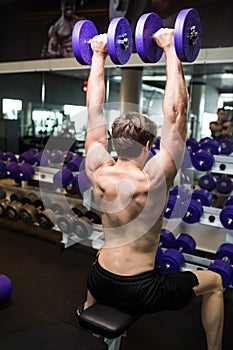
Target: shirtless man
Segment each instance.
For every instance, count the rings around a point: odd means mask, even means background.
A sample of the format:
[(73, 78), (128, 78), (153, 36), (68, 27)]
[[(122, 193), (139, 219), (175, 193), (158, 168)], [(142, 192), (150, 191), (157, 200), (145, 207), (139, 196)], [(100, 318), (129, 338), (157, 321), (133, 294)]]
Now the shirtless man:
[(170, 29), (161, 29), (154, 35), (154, 40), (165, 51), (167, 79), (163, 103), (164, 124), (161, 137), (160, 152), (147, 161), (150, 146), (156, 136), (156, 125), (146, 117), (133, 112), (116, 119), (112, 127), (112, 140), (119, 159), (115, 162), (107, 151), (107, 127), (102, 107), (105, 93), (104, 66), (107, 52), (106, 35), (99, 35), (93, 38), (91, 43), (93, 55), (88, 84), (87, 102), (88, 110), (87, 132), (85, 145), (86, 149), (86, 171), (93, 185), (94, 196), (102, 213), (102, 221), (105, 243), (98, 253), (97, 258), (90, 270), (87, 283), (88, 290), (85, 309), (97, 301), (128, 311), (136, 310), (146, 314), (164, 310), (181, 309), (197, 296), (202, 295), (202, 321), (209, 350), (220, 350), (222, 341), (224, 306), (221, 276), (211, 271), (188, 271), (171, 274), (163, 274), (154, 264), (167, 196), (183, 157), (187, 128), (188, 95), (181, 64), (176, 55), (174, 47), (174, 31)]
[(49, 28), (48, 35), (48, 48), (46, 53), (46, 57), (55, 58), (61, 57), (65, 58), (69, 57), (73, 57), (72, 42), (72, 31), (75, 24), (80, 18), (75, 15), (75, 0), (61, 0), (61, 8), (62, 14), (60, 18)]

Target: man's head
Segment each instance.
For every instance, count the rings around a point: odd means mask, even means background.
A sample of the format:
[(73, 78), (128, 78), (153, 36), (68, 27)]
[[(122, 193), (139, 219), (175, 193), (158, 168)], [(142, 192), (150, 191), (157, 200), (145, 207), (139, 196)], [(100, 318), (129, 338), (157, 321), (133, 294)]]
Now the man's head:
[(112, 126), (112, 139), (115, 150), (119, 158), (128, 159), (136, 158), (141, 154), (143, 147), (145, 147), (147, 144), (149, 149), (156, 137), (157, 127), (155, 123), (146, 117), (136, 112), (132, 112), (122, 116), (121, 116), (115, 120)]
[(75, 0), (61, 0), (61, 9), (64, 14), (65, 17), (68, 18), (73, 16), (74, 15), (75, 7), (76, 9)]
[(218, 108), (217, 112), (218, 120), (218, 121), (222, 122), (224, 120), (225, 116), (225, 112), (224, 108)]

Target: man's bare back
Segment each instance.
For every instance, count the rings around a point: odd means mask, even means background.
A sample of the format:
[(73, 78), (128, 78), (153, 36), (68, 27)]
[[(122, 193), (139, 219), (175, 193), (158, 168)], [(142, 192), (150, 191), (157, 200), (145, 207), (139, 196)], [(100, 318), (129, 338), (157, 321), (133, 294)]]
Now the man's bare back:
[[(94, 191), (95, 197), (99, 207), (103, 213), (102, 218), (105, 240), (105, 244), (99, 253), (99, 261), (102, 266), (113, 273), (121, 275), (132, 275), (141, 273), (153, 269), (155, 257), (159, 240), (159, 235), (162, 225), (162, 217), (163, 207), (161, 207), (162, 198), (157, 196), (163, 192), (158, 188), (153, 193), (153, 201), (149, 200), (148, 192), (150, 191), (149, 176), (133, 162), (125, 160), (120, 160), (102, 168), (96, 173)], [(147, 206), (146, 214), (148, 211), (152, 214), (145, 221), (145, 215), (142, 211)], [(156, 204), (158, 208), (155, 208)]]

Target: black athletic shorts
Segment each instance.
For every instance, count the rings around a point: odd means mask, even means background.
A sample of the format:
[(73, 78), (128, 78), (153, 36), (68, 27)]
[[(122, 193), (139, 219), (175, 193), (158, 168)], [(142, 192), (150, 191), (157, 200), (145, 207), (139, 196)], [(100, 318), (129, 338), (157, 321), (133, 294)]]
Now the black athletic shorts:
[(106, 270), (99, 264), (98, 260), (96, 260), (90, 270), (87, 279), (87, 286), (89, 291), (98, 302), (108, 305), (114, 306), (125, 311), (138, 311), (144, 313), (153, 313), (164, 310), (176, 310), (184, 308), (188, 304), (195, 298), (193, 287), (199, 284), (196, 275), (190, 271), (178, 272), (170, 274), (165, 274), (159, 268), (133, 276), (123, 276), (114, 274)]

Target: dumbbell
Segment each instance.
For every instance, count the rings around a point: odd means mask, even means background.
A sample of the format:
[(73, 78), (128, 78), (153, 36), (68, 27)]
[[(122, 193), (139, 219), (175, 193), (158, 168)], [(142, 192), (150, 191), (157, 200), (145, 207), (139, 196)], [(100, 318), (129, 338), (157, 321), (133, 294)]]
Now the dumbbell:
[(215, 260), (209, 265), (208, 269), (217, 273), (221, 275), (223, 288), (227, 288), (232, 282), (233, 274), (233, 267), (230, 265), (233, 264), (233, 244), (227, 243), (223, 243), (218, 249), (215, 255)]
[[(41, 211), (38, 211), (37, 216), (37, 221), (40, 227), (43, 229), (47, 230), (52, 228), (56, 225), (57, 219), (60, 215), (63, 215), (65, 211), (63, 205), (61, 205), (58, 203), (53, 203), (48, 205), (50, 206), (45, 209)], [(47, 198), (46, 201), (47, 203)]]
[[(128, 62), (132, 53), (133, 47), (133, 43), (132, 32), (131, 27), (127, 19), (123, 17), (119, 17), (112, 19), (109, 25), (107, 33), (107, 41), (108, 53), (113, 63), (122, 65)], [(80, 64), (86, 65), (90, 65), (91, 63), (93, 53), (91, 47), (91, 40), (94, 36), (98, 35), (98, 31), (95, 25), (92, 21), (88, 20), (79, 20), (75, 25), (72, 32), (72, 47), (75, 57)]]
[(206, 190), (204, 189), (195, 189), (192, 194), (192, 196), (191, 198), (199, 202), (203, 206), (211, 206), (212, 200), (212, 194)]
[(10, 220), (15, 221), (21, 219), (25, 222), (29, 222), (27, 223), (33, 222), (34, 212), (34, 208), (35, 208), (32, 204), (34, 200), (35, 203), (35, 197), (38, 197), (33, 193), (29, 193), (31, 194), (26, 195), (24, 191), (18, 190), (10, 195), (10, 201), (5, 208), (5, 212)]
[(74, 227), (76, 227), (77, 221), (78, 221), (80, 217), (84, 216), (88, 211), (86, 207), (81, 204), (77, 204), (76, 206), (72, 207), (72, 210), (75, 215), (70, 214), (72, 213), (67, 213), (62, 215), (57, 218), (57, 225), (60, 230), (64, 233), (68, 234), (74, 232)]
[(225, 205), (221, 211), (219, 216), (221, 224), (227, 229), (232, 230), (233, 230), (233, 196), (231, 196), (226, 200)]
[(220, 153), (223, 154), (229, 155), (230, 154), (233, 152), (233, 144), (232, 140), (231, 140), (227, 138), (223, 138), (219, 140), (220, 148)]
[(216, 189), (219, 193), (224, 194), (230, 194), (233, 189), (233, 182), (231, 178), (223, 175), (224, 176), (219, 177), (216, 182)]
[[(21, 199), (23, 200), (21, 201), (23, 205), (21, 209), (20, 210), (20, 216), (23, 222), (27, 224), (32, 224), (36, 222), (38, 217), (38, 213), (39, 211), (43, 211), (45, 209), (44, 206), (42, 199), (39, 197), (34, 193), (30, 193)], [(48, 201), (46, 204), (48, 205)]]
[(192, 254), (194, 251), (196, 247), (196, 243), (193, 237), (185, 233), (180, 233), (177, 237), (174, 242), (174, 248), (168, 248), (163, 254), (160, 259), (159, 263), (160, 269), (161, 267), (163, 271), (167, 273), (171, 273), (179, 271), (184, 264), (185, 260), (185, 259), (182, 253)]
[(198, 222), (199, 222), (202, 215), (204, 211), (201, 203), (198, 201), (194, 199), (190, 199), (192, 200), (186, 200), (186, 201), (182, 203), (182, 207), (181, 212), (183, 208), (184, 211), (185, 209), (185, 213), (182, 219), (185, 222), (191, 224)]
[(188, 199), (189, 197), (190, 199), (190, 193), (188, 188), (184, 185), (175, 185), (169, 192), (166, 208), (164, 213), (164, 217), (168, 219), (180, 217), (180, 208), (182, 207), (182, 203)]
[(200, 146), (198, 141), (194, 138), (190, 137), (186, 139), (186, 148), (190, 151), (188, 152), (194, 153), (199, 150)]
[[(10, 194), (10, 201), (7, 203), (3, 203), (3, 208), (4, 212), (8, 217), (10, 220), (15, 221), (20, 219), (20, 209), (21, 209), (23, 205), (22, 200), (24, 196), (25, 198), (25, 192), (21, 190), (18, 190)], [(7, 204), (6, 206), (4, 205)]]
[(204, 149), (199, 149), (198, 151), (193, 154), (192, 154), (191, 158), (194, 168), (200, 171), (209, 171), (212, 167), (214, 163), (214, 158), (213, 154), (208, 151)]
[(155, 258), (154, 266), (157, 267), (159, 264), (159, 262), (163, 253), (162, 247), (163, 248), (170, 248), (174, 247), (175, 236), (174, 235), (171, 231), (163, 228), (160, 232), (160, 239)]
[(64, 160), (64, 164), (68, 165), (67, 164), (75, 157), (75, 154), (73, 152), (69, 151), (64, 151), (63, 154)]
[[(176, 53), (180, 61), (185, 62), (193, 62), (197, 57), (200, 50), (202, 38), (202, 34), (200, 18), (198, 12), (192, 8), (186, 9), (179, 12), (175, 22), (174, 33), (174, 41)], [(152, 13), (143, 14), (138, 20), (135, 31), (135, 41), (136, 49), (143, 62), (148, 63), (155, 63), (159, 61), (164, 51), (154, 42), (153, 37), (156, 32), (163, 27), (162, 20), (158, 14), (151, 12)]]
[(200, 145), (200, 149), (202, 149), (206, 150), (212, 154), (217, 155), (219, 155), (220, 151), (220, 146), (219, 142), (213, 139), (207, 138), (203, 138), (205, 139), (200, 140), (199, 145)]
[(31, 163), (31, 165), (40, 166), (47, 166), (49, 161), (50, 151), (48, 150), (42, 150), (38, 152), (33, 156)]
[(0, 186), (0, 200), (4, 199), (5, 197), (6, 199), (6, 192), (2, 186)]
[(62, 151), (58, 149), (52, 149), (49, 155), (49, 159), (51, 163), (56, 163), (54, 164), (63, 163), (64, 159), (64, 155), (63, 151)]
[(67, 164), (67, 168), (71, 170), (72, 171), (79, 171), (81, 166), (82, 165), (84, 164), (84, 160), (85, 158), (81, 156), (77, 155), (79, 156), (74, 156), (73, 158), (69, 160)]
[(9, 277), (4, 274), (0, 274), (0, 305), (9, 300), (12, 294), (12, 283)]
[(102, 223), (101, 216), (99, 212), (93, 209), (88, 211), (87, 212), (84, 216), (78, 218), (75, 223), (73, 227), (73, 231), (77, 236), (81, 238), (85, 238), (89, 237), (92, 233), (93, 229), (93, 223), (96, 224), (101, 225)]
[(216, 179), (213, 175), (209, 174), (204, 174), (206, 175), (201, 176), (199, 179), (198, 183), (199, 187), (208, 191), (211, 191), (215, 189), (216, 185)]
[(7, 162), (11, 162), (13, 161), (17, 162), (17, 159), (14, 153), (12, 152), (5, 152), (4, 154), (3, 152), (2, 159)]
[(53, 183), (55, 188), (61, 188), (59, 189), (65, 188), (71, 183), (73, 178), (73, 174), (71, 170), (66, 167), (64, 167), (59, 170), (58, 171), (58, 172), (54, 174), (53, 179)]
[(76, 194), (82, 194), (92, 186), (92, 184), (89, 179), (87, 175), (85, 170), (82, 170), (84, 171), (80, 171), (77, 175), (74, 176), (70, 185), (73, 190)]

